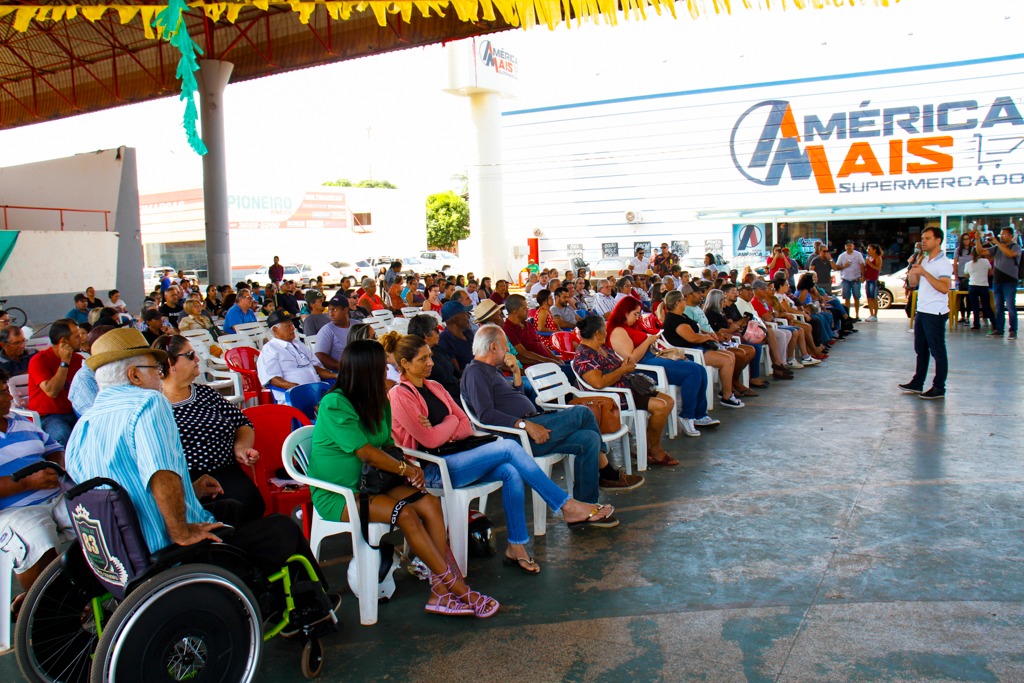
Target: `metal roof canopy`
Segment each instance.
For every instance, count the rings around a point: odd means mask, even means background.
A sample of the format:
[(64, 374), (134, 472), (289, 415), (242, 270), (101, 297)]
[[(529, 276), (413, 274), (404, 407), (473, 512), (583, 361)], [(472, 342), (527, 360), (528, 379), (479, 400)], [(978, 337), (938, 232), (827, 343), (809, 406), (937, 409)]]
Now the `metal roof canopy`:
[(1014, 213), (1024, 210), (1024, 200), (980, 200), (974, 201), (929, 202), (911, 203), (811, 207), (704, 211), (697, 214), (698, 220), (770, 220), (774, 219), (791, 221), (798, 220), (857, 219), (876, 219), (915, 216), (935, 216), (943, 214), (999, 213)]
[[(176, 74), (180, 53), (166, 41), (147, 37), (138, 18), (122, 25), (116, 11), (108, 11), (98, 20), (31, 22), (25, 33), (14, 29), (16, 12), (0, 19), (0, 130), (178, 94), (182, 85)], [(307, 67), (506, 30), (514, 27), (499, 16), (493, 21), (463, 22), (451, 8), (441, 17), (433, 14), (427, 19), (415, 13), (408, 24), (397, 14), (389, 14), (383, 28), (371, 10), (355, 11), (347, 21), (332, 20), (323, 5), (318, 5), (303, 25), (290, 7), (271, 5), (266, 11), (249, 5), (242, 7), (234, 24), (224, 19), (214, 22), (200, 10), (184, 14), (188, 32), (205, 53), (203, 58), (227, 61), (234, 65), (232, 83)], [(101, 5), (95, 0), (59, 0), (48, 5)], [(0, 7), (38, 5), (24, 0), (0, 0)], [(121, 0), (118, 5), (143, 7), (154, 5), (136, 0)]]

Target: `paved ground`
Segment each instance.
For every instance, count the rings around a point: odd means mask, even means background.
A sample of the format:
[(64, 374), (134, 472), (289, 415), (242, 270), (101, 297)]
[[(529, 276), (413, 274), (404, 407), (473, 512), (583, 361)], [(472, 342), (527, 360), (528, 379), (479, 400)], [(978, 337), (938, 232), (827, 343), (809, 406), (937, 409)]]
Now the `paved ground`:
[[(914, 358), (903, 312), (896, 309), (845, 342), (824, 366), (797, 371), (795, 382), (776, 382), (741, 411), (715, 410), (723, 425), (698, 439), (677, 438), (668, 449), (684, 463), (674, 470), (654, 470), (643, 488), (611, 497), (623, 523), (618, 529), (570, 532), (550, 518), (548, 536), (536, 540), (533, 550), (544, 571), (537, 578), (516, 573), (496, 559), (470, 560), (471, 583), (502, 601), (503, 610), (488, 622), (424, 615), (427, 585), (401, 575), (394, 601), (381, 607), (377, 626), (359, 627), (356, 600), (347, 596), (343, 609), (346, 630), (330, 640), (323, 680), (488, 681), (877, 681), (1024, 681), (1024, 504), (1022, 397), (1019, 346), (960, 329), (950, 335), (949, 397), (942, 403), (899, 394), (895, 384), (909, 379)], [(265, 654), (263, 681), (299, 681), (298, 650), (292, 643), (272, 641)], [(329, 576), (339, 585), (347, 562), (345, 541), (325, 545)], [(0, 658), (0, 680), (17, 680), (16, 665), (10, 655)], [(494, 501), (490, 516), (501, 526), (500, 502)]]

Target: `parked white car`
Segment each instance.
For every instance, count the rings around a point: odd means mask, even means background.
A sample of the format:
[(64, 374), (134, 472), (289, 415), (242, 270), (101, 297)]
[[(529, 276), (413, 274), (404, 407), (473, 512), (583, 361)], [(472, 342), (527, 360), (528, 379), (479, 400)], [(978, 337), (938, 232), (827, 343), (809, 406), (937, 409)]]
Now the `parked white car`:
[(430, 251), (424, 251), (418, 254), (417, 258), (423, 261), (425, 265), (425, 269), (430, 269), (434, 272), (445, 271), (451, 271), (457, 273), (463, 273), (462, 268), (458, 256), (449, 252), (438, 250), (432, 250)]
[(338, 269), (341, 277), (349, 277), (359, 283), (364, 277), (374, 278), (375, 270), (368, 260), (359, 260), (357, 261), (334, 261), (331, 265)]
[[(309, 283), (311, 275), (314, 280), (319, 273), (314, 274), (310, 265), (306, 264), (282, 264), (284, 268), (284, 280), (293, 280), (300, 284), (305, 285)], [(270, 282), (268, 271), (270, 266), (265, 265), (253, 272), (243, 276), (240, 280), (252, 280), (264, 285)]]
[(159, 285), (165, 271), (170, 270), (174, 273), (174, 269), (168, 266), (159, 266), (155, 267), (148, 267), (144, 268), (144, 282), (145, 292), (148, 293), (152, 291), (158, 285)]
[(907, 301), (906, 296), (906, 292), (904, 287), (908, 268), (904, 268), (888, 275), (879, 276), (878, 305), (879, 309), (887, 309), (894, 305), (906, 305)]

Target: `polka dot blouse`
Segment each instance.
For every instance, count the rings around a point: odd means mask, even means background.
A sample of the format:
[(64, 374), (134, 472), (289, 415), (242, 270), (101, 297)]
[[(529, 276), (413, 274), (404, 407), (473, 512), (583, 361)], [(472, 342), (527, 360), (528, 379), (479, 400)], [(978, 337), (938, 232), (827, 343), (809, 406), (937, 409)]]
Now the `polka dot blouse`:
[(238, 428), (253, 425), (238, 408), (224, 399), (218, 392), (204, 385), (192, 384), (190, 397), (172, 405), (190, 475), (194, 477), (210, 472), (236, 462), (234, 455), (235, 434)]

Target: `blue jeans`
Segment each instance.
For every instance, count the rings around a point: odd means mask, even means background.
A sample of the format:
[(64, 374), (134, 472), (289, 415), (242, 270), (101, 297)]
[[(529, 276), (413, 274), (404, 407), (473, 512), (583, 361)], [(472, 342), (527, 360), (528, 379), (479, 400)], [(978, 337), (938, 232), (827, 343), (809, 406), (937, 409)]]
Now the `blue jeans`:
[(818, 313), (810, 315), (819, 322), (820, 332), (820, 339), (821, 343), (826, 343), (832, 340), (834, 336), (831, 326), (831, 316), (826, 313)]
[(989, 291), (988, 286), (969, 285), (967, 297), (968, 310), (973, 314), (973, 326), (980, 329), (980, 320), (982, 317), (994, 325), (994, 317), (991, 309)]
[(660, 358), (648, 351), (642, 359), (640, 363), (654, 365), (664, 368), (670, 385), (680, 386), (681, 405), (677, 406), (679, 417), (683, 419), (697, 419), (707, 416), (707, 401), (706, 394), (708, 378), (706, 370), (695, 362)]
[[(502, 482), (501, 492), (508, 530), (509, 544), (527, 544), (530, 538), (526, 523), (524, 482), (537, 492), (553, 511), (558, 511), (569, 499), (568, 494), (556, 485), (525, 452), (518, 442), (508, 439), (500, 439), (494, 442), (466, 451), (446, 456), (445, 461), (454, 487), (462, 487), (479, 482)], [(426, 464), (425, 477), (428, 486), (440, 488), (441, 480), (439, 469), (436, 464)]]
[(755, 351), (755, 355), (749, 366), (750, 376), (752, 379), (756, 379), (760, 378), (761, 372), (761, 362), (763, 350), (763, 344), (756, 344), (744, 342), (744, 344), (751, 346)]
[(552, 431), (544, 445), (531, 441), (532, 450), (535, 457), (557, 453), (564, 453), (575, 456), (574, 467), (574, 484), (573, 497), (581, 502), (597, 504), (599, 496), (599, 457), (602, 447), (601, 433), (593, 413), (583, 405), (571, 407), (527, 419)]
[(935, 374), (932, 387), (938, 391), (944, 392), (948, 369), (948, 365), (945, 341), (946, 314), (931, 314), (918, 311), (915, 316), (914, 323), (914, 346), (917, 357), (915, 374), (910, 383), (915, 387), (923, 388), (929, 364), (929, 355), (935, 359)]
[(1006, 283), (995, 283), (992, 287), (996, 308), (994, 322), (994, 330), (1002, 335), (1005, 328), (1005, 320), (1004, 313), (1008, 312), (1010, 332), (1016, 333), (1018, 326), (1016, 303), (1016, 281)]
[(73, 413), (67, 414), (50, 414), (41, 416), (41, 426), (43, 431), (63, 446), (66, 446), (72, 431), (77, 421), (77, 416)]

